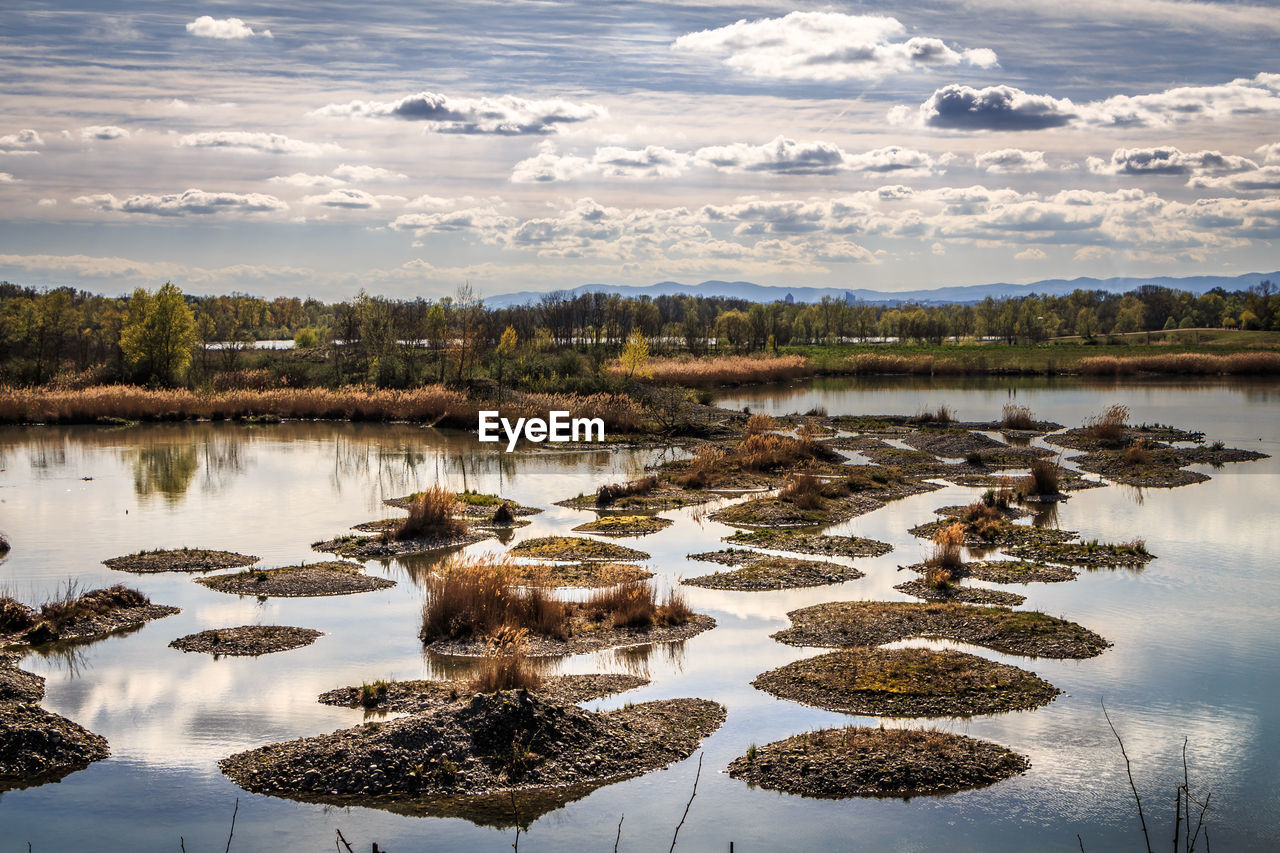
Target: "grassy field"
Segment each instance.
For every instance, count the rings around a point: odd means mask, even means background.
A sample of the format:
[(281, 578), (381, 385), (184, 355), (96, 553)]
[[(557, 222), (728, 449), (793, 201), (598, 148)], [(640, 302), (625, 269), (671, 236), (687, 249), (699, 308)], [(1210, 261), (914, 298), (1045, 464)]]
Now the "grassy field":
[(1224, 356), (1236, 353), (1280, 352), (1280, 331), (1227, 331), (1216, 329), (1132, 334), (1107, 338), (1099, 337), (1091, 344), (1078, 337), (1064, 337), (1033, 345), (968, 341), (938, 345), (896, 343), (882, 344), (830, 344), (782, 347), (781, 352), (808, 358), (818, 374), (877, 373), (1034, 373), (1081, 372), (1082, 361), (1103, 357), (1122, 359), (1162, 359), (1181, 354)]

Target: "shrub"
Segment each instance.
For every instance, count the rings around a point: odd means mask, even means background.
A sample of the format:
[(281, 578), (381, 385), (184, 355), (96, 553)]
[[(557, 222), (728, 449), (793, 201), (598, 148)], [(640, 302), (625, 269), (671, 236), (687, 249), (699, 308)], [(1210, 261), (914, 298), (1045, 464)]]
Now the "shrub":
[(1024, 495), (1055, 495), (1060, 494), (1060, 485), (1061, 469), (1056, 463), (1050, 460), (1041, 458), (1033, 461), (1030, 467), (1029, 475), (1024, 481)]
[(976, 467), (985, 467), (985, 460), (981, 453), (977, 451), (970, 451), (965, 456), (965, 462), (970, 465)]
[(916, 423), (923, 424), (949, 425), (955, 421), (955, 414), (953, 410), (945, 404), (941, 404), (933, 411), (921, 411), (911, 420)]
[(504, 690), (535, 689), (541, 685), (541, 679), (531, 665), (526, 653), (528, 641), (528, 629), (503, 626), (486, 640), (487, 654), (476, 675), (469, 683), (469, 688), (476, 692), (492, 693)]
[(933, 553), (926, 563), (926, 569), (956, 570), (962, 566), (961, 551), (966, 536), (964, 527), (959, 523), (954, 523), (937, 531), (933, 538), (934, 548)]
[(507, 558), (455, 558), (427, 580), (427, 598), (424, 604), (420, 637), (427, 643), (440, 639), (471, 640), (493, 636), (501, 627), (526, 628), (533, 633), (563, 639), (569, 636), (569, 610), (565, 603), (553, 598), (543, 586), (518, 587), (516, 581), (522, 577), (522, 568)]
[(1122, 458), (1123, 464), (1127, 466), (1143, 466), (1151, 464), (1152, 460), (1148, 442), (1144, 439), (1140, 439), (1136, 441), (1125, 450)]
[(676, 590), (670, 590), (662, 604), (658, 604), (655, 590), (647, 580), (628, 580), (613, 586), (593, 591), (584, 604), (585, 613), (595, 622), (607, 622), (615, 628), (634, 627), (647, 627), (655, 625), (681, 625), (687, 623), (693, 615), (682, 594)]
[(491, 522), (496, 525), (504, 526), (508, 526), (513, 524), (515, 520), (515, 514), (512, 505), (508, 502), (504, 502), (500, 504), (491, 517)]
[(140, 592), (121, 584), (77, 595), (77, 588), (74, 582), (68, 582), (57, 599), (43, 605), (40, 611), (40, 617), (54, 633), (79, 620), (109, 613), (118, 609), (150, 605), (150, 600)]
[(1028, 430), (1035, 429), (1036, 422), (1029, 407), (1015, 404), (1004, 404), (1002, 411), (1001, 426), (1007, 429)]
[(1084, 431), (1087, 436), (1104, 444), (1117, 447), (1123, 440), (1124, 430), (1130, 413), (1128, 407), (1121, 404), (1114, 404), (1097, 416), (1087, 419), (1084, 424)]
[(802, 509), (817, 509), (822, 506), (824, 494), (824, 483), (816, 477), (806, 474), (800, 474), (791, 477), (779, 492), (779, 498), (784, 501), (789, 502)]
[(596, 497), (596, 505), (600, 507), (607, 507), (620, 498), (641, 494), (647, 494), (659, 486), (659, 478), (653, 474), (639, 479), (619, 484), (609, 484), (603, 485), (598, 489)]
[(720, 471), (725, 455), (723, 451), (711, 445), (705, 445), (699, 449), (683, 471), (673, 477), (677, 484), (689, 489), (704, 489), (716, 482), (720, 475)]
[(0, 633), (14, 633), (26, 630), (36, 623), (38, 617), (36, 611), (9, 596), (0, 596)]
[(388, 691), (389, 686), (385, 680), (380, 679), (372, 683), (362, 683), (360, 690), (359, 701), (362, 706), (368, 708), (376, 707), (386, 696)]
[(777, 428), (777, 424), (773, 418), (763, 413), (757, 413), (750, 416), (747, 421), (745, 427), (746, 436), (751, 436), (771, 431)]
[(465, 523), (453, 515), (457, 499), (455, 493), (436, 484), (428, 489), (415, 495), (409, 506), (409, 516), (393, 532), (394, 538), (400, 540), (424, 538), (434, 536), (453, 536), (465, 531)]

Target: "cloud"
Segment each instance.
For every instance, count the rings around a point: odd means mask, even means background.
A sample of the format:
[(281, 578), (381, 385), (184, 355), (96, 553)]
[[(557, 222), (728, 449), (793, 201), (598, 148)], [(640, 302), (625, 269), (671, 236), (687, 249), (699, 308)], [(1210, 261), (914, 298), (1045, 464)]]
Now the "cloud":
[(346, 181), (326, 175), (317, 175), (300, 172), (296, 172), (287, 176), (274, 176), (268, 179), (272, 183), (304, 188), (312, 188), (325, 189), (344, 185)]
[(1102, 100), (1076, 104), (1069, 99), (1043, 94), (1031, 94), (1012, 86), (998, 85), (978, 89), (954, 83), (938, 89), (915, 110), (904, 106), (893, 107), (887, 116), (892, 123), (942, 129), (980, 131), (1033, 131), (1068, 126), (1102, 128), (1165, 128), (1196, 119), (1220, 120), (1243, 115), (1280, 114), (1280, 74), (1261, 73), (1250, 79), (1239, 78), (1224, 84), (1175, 88), (1143, 95), (1115, 95)]
[(344, 181), (365, 183), (372, 182), (381, 182), (406, 180), (408, 176), (404, 174), (395, 172), (384, 168), (365, 165), (352, 165), (344, 163), (332, 170), (331, 175)]
[[(1078, 116), (1069, 100), (1031, 94), (1005, 84), (978, 89), (953, 83), (935, 91), (919, 108), (915, 117), (917, 123), (923, 126), (948, 129), (1017, 131), (1036, 130), (1066, 126)], [(908, 108), (898, 107), (890, 111), (890, 120), (895, 123), (908, 123), (912, 117)]]
[(0, 183), (10, 183), (15, 181), (14, 177), (11, 173), (5, 172), (0, 172)]
[(1014, 256), (1015, 259), (1026, 260), (1044, 260), (1048, 255), (1041, 249), (1035, 247), (1031, 247), (1018, 252)]
[(21, 154), (36, 153), (29, 149), (43, 146), (44, 142), (39, 133), (33, 129), (23, 129), (16, 133), (0, 136), (0, 153), (13, 154)]
[(1252, 170), (1218, 177), (1206, 176), (1193, 177), (1188, 183), (1191, 187), (1220, 190), (1245, 191), (1280, 190), (1280, 165), (1268, 165)]
[(781, 18), (743, 19), (728, 26), (686, 34), (676, 39), (670, 47), (675, 51), (720, 58), (726, 66), (756, 77), (819, 81), (858, 79), (870, 80), (913, 69), (968, 64), (987, 69), (998, 62), (995, 52), (987, 48), (957, 51), (936, 38), (915, 37), (903, 40), (907, 30), (896, 18), (831, 12), (793, 12)]
[(361, 190), (349, 188), (335, 189), (322, 195), (306, 196), (302, 202), (333, 208), (360, 210), (379, 209), (380, 205), (376, 197)]
[(134, 194), (122, 200), (110, 193), (81, 196), (73, 199), (72, 203), (105, 211), (162, 216), (208, 215), (219, 214), (252, 214), (278, 212), (288, 210), (288, 204), (273, 196), (259, 193), (241, 194), (226, 192), (208, 192), (198, 189), (189, 189), (181, 193), (160, 195), (150, 194)]
[(518, 135), (557, 133), (563, 126), (606, 117), (608, 113), (603, 107), (589, 103), (578, 103), (562, 99), (528, 100), (510, 95), (476, 98), (456, 98), (426, 91), (389, 102), (367, 101), (351, 101), (345, 104), (330, 104), (315, 111), (315, 115), (377, 118), (386, 117), (425, 122), (430, 130), (440, 133)]
[(1031, 151), (1015, 148), (1006, 148), (977, 154), (974, 158), (975, 166), (990, 173), (997, 174), (1030, 173), (1045, 171), (1050, 168), (1044, 160), (1045, 153), (1041, 151)]
[(1109, 160), (1093, 157), (1087, 158), (1086, 165), (1090, 172), (1101, 175), (1220, 175), (1254, 170), (1258, 167), (1254, 161), (1235, 155), (1227, 155), (1217, 151), (1184, 152), (1172, 146), (1149, 148), (1116, 149)]
[(254, 37), (273, 38), (271, 31), (265, 29), (258, 33), (241, 19), (237, 18), (216, 19), (205, 14), (186, 24), (185, 28), (188, 33), (198, 37), (225, 40), (241, 40)]
[(178, 142), (179, 146), (202, 148), (213, 148), (236, 151), (248, 151), (272, 154), (311, 156), (317, 156), (323, 153), (341, 151), (341, 147), (332, 143), (317, 144), (294, 139), (278, 133), (239, 131), (196, 132), (182, 136)]
[(130, 131), (121, 127), (108, 125), (106, 126), (96, 125), (90, 126), (82, 127), (79, 132), (81, 139), (86, 141), (95, 140), (112, 140), (130, 137)]
[(759, 174), (788, 176), (829, 175), (841, 172), (892, 173), (904, 176), (929, 174), (951, 158), (949, 154), (936, 158), (926, 153), (898, 146), (890, 146), (852, 155), (834, 144), (820, 141), (800, 142), (781, 135), (764, 144), (738, 143), (703, 147), (690, 152), (681, 152), (659, 146), (631, 149), (612, 146), (598, 148), (589, 156), (558, 153), (553, 145), (544, 142), (537, 155), (515, 164), (511, 178), (515, 183), (565, 181), (587, 177), (620, 178), (672, 178), (696, 168), (710, 169), (731, 174)]
[(1254, 152), (1262, 156), (1265, 163), (1280, 163), (1280, 142), (1259, 146)]

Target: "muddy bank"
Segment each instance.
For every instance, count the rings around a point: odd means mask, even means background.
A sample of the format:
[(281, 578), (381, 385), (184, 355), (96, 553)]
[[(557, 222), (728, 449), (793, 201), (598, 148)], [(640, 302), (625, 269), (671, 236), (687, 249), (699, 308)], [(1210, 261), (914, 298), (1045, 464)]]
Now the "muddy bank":
[(1059, 543), (1074, 539), (1077, 534), (1073, 531), (998, 521), (978, 524), (963, 522), (956, 518), (947, 518), (919, 525), (909, 530), (911, 534), (920, 538), (931, 539), (940, 531), (960, 522), (965, 532), (964, 546), (974, 548), (993, 548), (1032, 544)]
[(690, 558), (740, 567), (732, 571), (714, 573), (681, 580), (683, 584), (713, 589), (755, 591), (797, 588), (825, 585), (860, 579), (865, 574), (854, 568), (836, 563), (775, 556), (741, 549), (725, 549), (718, 552), (690, 555)]
[[(398, 713), (417, 713), (475, 695), (467, 679), (450, 680), (378, 681), (358, 686), (349, 686), (327, 691), (317, 698), (321, 704)], [(548, 703), (567, 705), (581, 703), (644, 686), (650, 681), (638, 676), (619, 674), (591, 674), (587, 675), (563, 675), (543, 677), (540, 686), (530, 692)]]
[[(521, 505), (515, 501), (498, 495), (465, 491), (456, 494), (455, 514), (473, 519), (478, 518), (490, 518), (502, 504), (507, 504), (515, 516), (527, 516), (543, 512), (540, 508)], [(401, 497), (385, 499), (383, 503), (389, 506), (407, 510), (414, 499), (422, 493), (418, 492)]]
[(710, 514), (711, 520), (737, 527), (752, 528), (783, 528), (827, 526), (859, 516), (881, 508), (885, 505), (878, 500), (863, 495), (850, 495), (845, 497), (821, 499), (810, 506), (802, 506), (795, 502), (776, 496), (757, 498), (723, 508)]
[(595, 520), (581, 524), (571, 529), (575, 532), (584, 532), (607, 536), (641, 536), (658, 532), (672, 525), (673, 520), (650, 515), (605, 515)]
[(1104, 638), (1078, 624), (1033, 611), (1021, 611), (947, 603), (866, 602), (845, 601), (820, 604), (789, 612), (793, 625), (771, 636), (790, 645), (826, 647), (876, 646), (917, 637), (952, 640), (986, 647), (998, 651), (1022, 656), (1077, 659), (1097, 656), (1110, 645)]
[(842, 728), (809, 732), (767, 745), (733, 761), (728, 768), (730, 775), (761, 787), (809, 797), (838, 798), (858, 796), (907, 797), (983, 787), (1024, 772), (1031, 766), (1026, 758), (994, 743), (933, 730)]
[(218, 763), (223, 772), (243, 788), (257, 793), (325, 799), (350, 805), (381, 805), (380, 798), (422, 798), (434, 795), (483, 794), (527, 788), (545, 788), (627, 778), (690, 756), (700, 741), (721, 726), (725, 710), (717, 703), (696, 699), (673, 699), (641, 704), (606, 713), (590, 712), (573, 705), (556, 705), (523, 691), (475, 696), (383, 723), (375, 722), (321, 736), (272, 745), (231, 756)]
[(932, 602), (957, 602), (969, 604), (1008, 607), (1018, 606), (1027, 600), (1025, 596), (1007, 591), (968, 586), (951, 583), (941, 586), (931, 586), (919, 579), (894, 585), (894, 589), (916, 598)]
[(1048, 543), (1028, 545), (1012, 548), (1008, 552), (1011, 556), (1047, 562), (1068, 564), (1099, 568), (1141, 568), (1157, 557), (1147, 551), (1143, 543), (1101, 543), (1091, 541), (1080, 543)]
[(428, 537), (408, 539), (396, 539), (388, 533), (375, 537), (343, 536), (311, 544), (313, 550), (330, 553), (350, 559), (368, 559), (391, 558), (403, 555), (461, 548), (494, 536), (493, 530), (481, 526), (472, 526), (461, 532), (436, 534)]
[(511, 578), (515, 585), (574, 588), (599, 588), (635, 580), (643, 580), (653, 577), (653, 572), (633, 563), (597, 562), (516, 564), (513, 568), (518, 572)]
[(0, 636), (0, 646), (34, 646), (57, 641), (90, 642), (124, 631), (137, 628), (150, 621), (181, 612), (177, 607), (153, 604), (144, 594), (121, 585), (87, 592), (77, 597), (60, 599), (44, 604), (38, 612), (8, 598), (0, 599), (0, 608), (6, 615), (3, 632)]
[(699, 505), (716, 499), (721, 496), (707, 491), (686, 490), (667, 483), (663, 483), (649, 492), (616, 498), (601, 507), (596, 494), (581, 494), (573, 498), (557, 501), (556, 505), (573, 509), (586, 510), (609, 510), (616, 511), (649, 512)]
[[(589, 616), (585, 607), (576, 602), (570, 602), (567, 635), (565, 639), (537, 634), (530, 634), (525, 652), (530, 657), (558, 657), (613, 648), (665, 643), (686, 640), (714, 627), (716, 623), (711, 616), (695, 613), (686, 621), (680, 624), (654, 624), (642, 626), (614, 626), (608, 622), (597, 622)], [(477, 657), (486, 655), (487, 647), (483, 639), (468, 639), (463, 640), (441, 639), (426, 643), (425, 648), (438, 654)]]
[[(1050, 583), (1070, 581), (1077, 578), (1077, 573), (1071, 567), (1018, 560), (968, 561), (952, 571), (953, 577), (958, 579), (969, 577), (989, 583), (1007, 584)], [(902, 568), (924, 574), (928, 567), (922, 563)]]
[(287, 626), (242, 626), (229, 628), (212, 629), (181, 637), (170, 642), (168, 646), (182, 651), (208, 653), (218, 656), (256, 656), (285, 651), (309, 645), (324, 634), (316, 630)]
[(909, 717), (970, 716), (1036, 708), (1053, 700), (1060, 692), (1053, 685), (1019, 668), (955, 650), (850, 648), (802, 660), (762, 674), (751, 684), (772, 695), (831, 711), (872, 716)]
[(196, 582), (216, 591), (232, 594), (274, 597), (310, 597), (354, 594), (387, 588), (395, 585), (395, 580), (365, 575), (359, 562), (325, 561), (317, 563), (271, 569), (248, 570), (237, 573), (198, 578)]
[(551, 536), (525, 540), (514, 546), (509, 552), (514, 556), (544, 560), (571, 561), (640, 561), (649, 559), (650, 555), (642, 551), (611, 543), (580, 537)]
[(1074, 457), (1069, 462), (1083, 470), (1100, 475), (1115, 482), (1147, 488), (1173, 488), (1207, 481), (1211, 479), (1207, 474), (1185, 470), (1180, 467), (1183, 463), (1177, 454), (1171, 451), (1154, 450), (1122, 451), (1101, 450)]
[(145, 551), (104, 560), (103, 564), (112, 569), (134, 573), (188, 572), (203, 572), (248, 566), (257, 562), (259, 557), (225, 551), (183, 548), (182, 549)]
[(14, 654), (0, 653), (0, 705), (19, 704), (36, 704), (44, 697), (45, 679), (41, 676), (18, 668), (19, 656)]
[(787, 530), (769, 530), (740, 531), (722, 540), (732, 544), (785, 552), (848, 557), (875, 557), (892, 552), (892, 546), (887, 543), (856, 537), (827, 535)]
[(18, 703), (0, 706), (0, 792), (30, 787), (56, 781), (67, 775), (109, 755), (107, 740), (69, 720), (45, 710), (34, 704)]

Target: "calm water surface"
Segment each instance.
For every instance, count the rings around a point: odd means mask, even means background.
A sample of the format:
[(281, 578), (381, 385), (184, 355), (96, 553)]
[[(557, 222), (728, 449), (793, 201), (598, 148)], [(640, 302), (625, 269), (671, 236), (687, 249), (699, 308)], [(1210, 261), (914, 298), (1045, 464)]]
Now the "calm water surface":
[[(22, 665), (48, 678), (45, 706), (108, 738), (113, 755), (60, 782), (0, 796), (0, 851), (125, 850), (223, 850), (234, 802), (240, 799), (233, 850), (332, 850), (337, 828), (360, 850), (373, 841), (390, 850), (508, 850), (515, 833), (456, 819), (406, 817), (374, 809), (325, 807), (245, 793), (219, 774), (216, 760), (244, 749), (357, 724), (362, 712), (316, 704), (317, 693), (368, 680), (438, 677), (449, 663), (424, 654), (416, 637), (426, 559), (368, 563), (368, 571), (397, 580), (394, 589), (350, 597), (255, 600), (208, 591), (184, 575), (133, 576), (109, 571), (99, 561), (143, 548), (201, 546), (257, 554), (267, 566), (319, 559), (308, 544), (389, 512), (381, 501), (436, 483), (501, 493), (547, 509), (506, 544), (489, 540), (471, 551), (501, 550), (522, 538), (559, 533), (594, 516), (551, 505), (605, 482), (634, 476), (663, 453), (637, 450), (501, 454), (465, 435), (407, 426), (300, 423), (261, 427), (220, 424), (144, 426), (129, 429), (40, 427), (0, 429), (0, 526), (15, 548), (0, 564), (0, 587), (28, 601), (43, 600), (72, 578), (89, 587), (125, 581), (183, 613), (73, 652), (27, 657)], [(716, 617), (719, 627), (681, 645), (639, 654), (594, 653), (560, 662), (563, 672), (638, 671), (652, 679), (647, 687), (591, 704), (593, 708), (681, 695), (714, 699), (728, 707), (727, 723), (704, 743), (704, 770), (678, 849), (686, 850), (836, 850), (1079, 850), (1134, 850), (1142, 844), (1120, 754), (1098, 708), (1103, 698), (1126, 741), (1157, 841), (1171, 836), (1173, 788), (1180, 781), (1183, 738), (1196, 792), (1213, 794), (1212, 843), (1217, 850), (1270, 850), (1280, 838), (1280, 600), (1280, 465), (1275, 458), (1213, 470), (1208, 483), (1173, 490), (1097, 489), (1077, 494), (1059, 510), (1059, 525), (1105, 541), (1143, 536), (1158, 558), (1144, 571), (1083, 572), (1075, 583), (1015, 587), (1033, 608), (1072, 619), (1106, 636), (1115, 647), (1087, 662), (1031, 660), (968, 649), (1034, 671), (1066, 692), (1041, 710), (930, 724), (999, 742), (1031, 757), (1029, 774), (988, 788), (934, 799), (818, 801), (751, 789), (722, 771), (749, 747), (822, 726), (879, 721), (828, 713), (770, 697), (748, 683), (760, 672), (812, 654), (771, 641), (791, 609), (833, 599), (904, 600), (892, 587), (927, 548), (905, 532), (943, 505), (969, 501), (979, 490), (954, 487), (900, 501), (834, 529), (891, 542), (896, 550), (882, 558), (853, 561), (868, 576), (836, 587), (762, 593), (685, 589), (691, 605)], [(993, 419), (1009, 400), (1031, 406), (1038, 416), (1073, 426), (1114, 401), (1129, 404), (1135, 420), (1203, 429), (1210, 439), (1280, 455), (1280, 385), (1245, 383), (1090, 385), (1073, 382), (818, 382), (723, 394), (721, 404), (782, 413), (823, 406), (831, 413), (911, 413), (945, 403), (966, 420)], [(697, 758), (605, 788), (535, 821), (519, 843), (527, 851), (610, 849), (623, 814), (622, 850), (666, 850), (693, 783)], [(326, 633), (311, 647), (255, 659), (217, 659), (168, 649), (168, 641), (193, 631), (252, 623), (301, 625)], [(677, 524), (658, 534), (627, 542), (647, 551), (662, 584), (713, 569), (684, 555), (714, 548), (731, 530), (692, 510), (667, 513)]]

